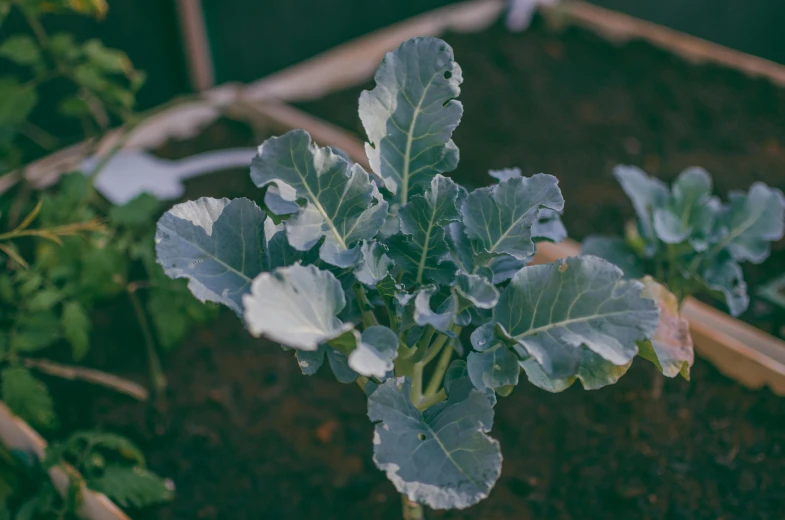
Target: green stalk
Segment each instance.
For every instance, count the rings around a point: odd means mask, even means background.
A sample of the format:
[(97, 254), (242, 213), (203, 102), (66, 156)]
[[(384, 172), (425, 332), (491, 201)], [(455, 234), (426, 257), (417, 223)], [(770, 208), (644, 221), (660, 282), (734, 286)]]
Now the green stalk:
[(167, 384), (167, 380), (162, 368), (160, 360), (156, 352), (153, 338), (146, 315), (139, 299), (135, 293), (135, 288), (129, 286), (128, 294), (133, 306), (136, 316), (138, 322), (142, 331), (148, 359), (148, 366), (155, 395), (160, 396), (165, 391)]
[(431, 397), (435, 395), (441, 387), (444, 375), (450, 363), (454, 349), (452, 340), (450, 341), (442, 352), (424, 394), (425, 397)]
[(372, 310), (370, 303), (367, 298), (363, 289), (359, 284), (355, 283), (353, 286), (353, 291), (358, 302), (362, 317), (363, 326), (366, 327), (377, 325), (379, 324), (377, 319)]
[(408, 499), (407, 495), (401, 495), (402, 500), (403, 520), (425, 520), (424, 510), (421, 504), (418, 504)]

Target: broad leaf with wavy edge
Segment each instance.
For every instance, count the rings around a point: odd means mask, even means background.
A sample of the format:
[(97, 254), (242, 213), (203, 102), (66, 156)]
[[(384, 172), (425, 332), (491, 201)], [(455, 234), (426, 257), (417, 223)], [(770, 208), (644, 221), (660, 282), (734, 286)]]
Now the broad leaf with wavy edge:
[(643, 287), (639, 281), (622, 280), (623, 271), (605, 260), (591, 256), (582, 256), (542, 265), (524, 267), (512, 279), (502, 293), (493, 313), (493, 320), (516, 345), (516, 350), (524, 357), (533, 356), (550, 376), (557, 378), (571, 377), (576, 374), (581, 357), (580, 347), (585, 346), (613, 364), (622, 365), (628, 363), (638, 351), (636, 342), (650, 338), (657, 326), (659, 311), (654, 301), (641, 295)]
[(473, 386), (466, 377), (450, 381), (447, 401), (434, 405), (421, 413), (410, 401), (411, 383), (408, 378), (389, 379), (369, 396), (368, 416), (376, 425), (374, 435), (374, 460), (377, 466), (385, 472), (398, 491), (416, 503), (423, 503), (434, 509), (466, 508), (485, 498), (499, 477), (502, 459), (498, 442), (488, 436), (493, 422), (493, 409), (487, 397)]
[(785, 230), (785, 197), (781, 190), (756, 182), (751, 187), (748, 193), (734, 192), (729, 193), (729, 204), (718, 219), (718, 224), (722, 237), (716, 245), (711, 248), (715, 252), (727, 247), (732, 258), (737, 261), (749, 261), (753, 263), (760, 263), (770, 255), (770, 243), (781, 239)]
[(310, 266), (295, 265), (277, 269), (270, 273), (261, 273), (252, 283), (251, 292), (243, 297), (244, 315), (246, 325), (250, 333), (255, 336), (263, 336), (292, 348), (304, 350), (316, 350), (320, 344), (337, 337), (353, 328), (353, 324), (343, 324), (337, 317), (346, 304), (344, 293), (340, 283), (332, 273)]
[(505, 387), (512, 387), (518, 384), (520, 369), (517, 356), (506, 346), (500, 345), (498, 347), (490, 349), (484, 352), (470, 352), (467, 358), (467, 367), (469, 376), (474, 386), (481, 390), (491, 389), (495, 390)]
[(386, 219), (388, 206), (380, 197), (377, 190), (365, 171), (358, 164), (352, 165), (329, 148), (320, 148), (313, 143), (308, 133), (302, 130), (293, 130), (282, 136), (270, 138), (262, 144), (251, 166), (251, 177), (258, 187), (275, 184), (282, 200), (287, 201), (306, 200), (305, 206), (285, 223), (290, 244), (300, 250), (309, 250), (324, 236), (325, 240), (320, 250), (320, 257), (328, 263), (341, 267), (349, 267), (358, 260), (359, 249), (354, 247), (361, 241), (373, 238)]
[(226, 199), (201, 198), (197, 200), (178, 204), (164, 214), (158, 222), (155, 237), (157, 259), (166, 274), (172, 278), (188, 278), (190, 291), (201, 301), (212, 301), (226, 305), (238, 314), (242, 314), (242, 298), (249, 290), (252, 280), (261, 272), (268, 268), (269, 262), (264, 253), (264, 228), (265, 214), (254, 202), (244, 198), (232, 200)]
[(458, 162), (458, 149), (450, 138), (460, 119), (463, 111), (461, 103), (454, 99), (459, 95), (462, 78), (461, 69), (453, 59), (453, 52), (448, 44), (438, 39), (426, 37), (407, 40), (397, 50), (387, 53), (375, 76), (376, 87), (370, 91), (362, 91), (359, 102), (359, 115), (370, 141), (365, 148), (372, 170), (384, 179), (385, 185), (401, 203), (407, 203), (411, 195), (426, 186), (435, 174), (454, 170)]
[(526, 260), (534, 253), (535, 247), (532, 238), (532, 227), (542, 207), (557, 211), (563, 210), (564, 200), (558, 186), (558, 181), (555, 177), (544, 174), (537, 174), (531, 177), (512, 177), (494, 186), (478, 189), (470, 193), (462, 202), (461, 211), (466, 235), (477, 242), (486, 254), (491, 255), (503, 253), (508, 254), (519, 260)]
[(585, 390), (596, 390), (615, 383), (627, 372), (632, 364), (632, 361), (622, 365), (615, 365), (585, 347), (580, 347), (579, 358), (575, 375), (567, 378), (558, 378), (552, 377), (545, 373), (537, 361), (533, 358), (519, 362), (529, 381), (536, 386), (544, 390), (554, 393), (562, 392), (573, 385), (575, 381), (580, 381)]

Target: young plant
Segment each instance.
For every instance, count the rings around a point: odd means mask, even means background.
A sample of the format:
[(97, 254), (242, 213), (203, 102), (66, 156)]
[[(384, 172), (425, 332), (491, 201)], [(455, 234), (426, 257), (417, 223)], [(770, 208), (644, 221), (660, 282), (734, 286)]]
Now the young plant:
[(695, 167), (682, 172), (671, 187), (633, 166), (617, 166), (614, 174), (633, 203), (638, 221), (626, 227), (626, 238), (588, 237), (583, 244), (582, 253), (603, 257), (621, 267), (627, 276), (635, 278), (649, 274), (668, 287), (681, 303), (688, 295), (707, 294), (723, 300), (734, 317), (747, 310), (749, 298), (740, 263), (747, 261), (757, 264), (762, 262), (770, 255), (770, 243), (782, 239), (784, 230), (785, 198), (780, 190), (756, 181), (747, 193), (731, 191), (728, 203), (723, 203), (712, 194), (712, 179), (704, 169)]
[(586, 256), (543, 265), (530, 265), (539, 240), (563, 240), (565, 233), (559, 215), (564, 203), (556, 178), (545, 174), (524, 177), (515, 169), (491, 172), (499, 184), (468, 192), (443, 174), (457, 168), (459, 150), (451, 138), (464, 110), (458, 100), (461, 71), (445, 41), (416, 37), (386, 55), (375, 77), (377, 87), (360, 95), (359, 114), (369, 138), (366, 148), (371, 173), (336, 150), (315, 145), (306, 131), (295, 130), (263, 142), (251, 166), (251, 177), (264, 193), (268, 214), (250, 200), (204, 198), (176, 205), (159, 220), (156, 238), (158, 260), (171, 278), (188, 278), (190, 290), (201, 300), (222, 303), (239, 315), (252, 335), (265, 337), (293, 350), (304, 374), (312, 375), (327, 361), (340, 382), (358, 382), (369, 397), (368, 415), (375, 424), (374, 460), (404, 496), (407, 518), (420, 517), (422, 503), (434, 509), (466, 508), (487, 496), (501, 472), (499, 443), (490, 437), (497, 395), (508, 395), (518, 382), (521, 368), (533, 384), (551, 391), (562, 391), (578, 379), (589, 389), (613, 383), (626, 371), (641, 345), (660, 332), (659, 309), (640, 281), (624, 280), (622, 270), (601, 258)]

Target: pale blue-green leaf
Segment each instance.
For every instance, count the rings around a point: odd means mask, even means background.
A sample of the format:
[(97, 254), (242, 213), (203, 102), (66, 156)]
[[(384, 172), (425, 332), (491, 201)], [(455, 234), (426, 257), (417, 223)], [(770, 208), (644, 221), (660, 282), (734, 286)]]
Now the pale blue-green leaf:
[(484, 309), (490, 309), (494, 307), (498, 301), (499, 295), (499, 291), (489, 279), (479, 275), (471, 275), (463, 273), (459, 273), (456, 277), (455, 284), (455, 290), (459, 297), (466, 300), (473, 306)]
[(770, 243), (781, 239), (785, 230), (785, 198), (781, 190), (756, 182), (751, 187), (748, 193), (732, 192), (729, 196), (729, 205), (719, 218), (719, 224), (722, 230), (722, 237), (717, 245), (712, 248), (713, 252), (726, 247), (733, 259), (739, 262), (748, 261), (759, 264), (770, 255)]
[(243, 297), (244, 316), (247, 329), (255, 336), (264, 336), (289, 347), (304, 350), (316, 350), (319, 344), (339, 336), (352, 328), (352, 324), (344, 324), (337, 317), (346, 304), (344, 293), (340, 283), (331, 272), (320, 270), (314, 266), (295, 265), (281, 268), (269, 273), (263, 273), (253, 280), (251, 292)]
[(155, 239), (157, 260), (170, 278), (188, 278), (190, 291), (201, 301), (211, 301), (224, 304), (239, 314), (242, 313), (242, 298), (249, 290), (251, 282), (259, 273), (267, 269), (267, 261), (264, 251), (264, 212), (248, 199), (222, 199), (200, 198), (200, 199), (179, 204), (164, 214), (158, 222)]
[(520, 368), (517, 357), (509, 348), (503, 346), (483, 352), (470, 352), (467, 359), (468, 374), (475, 387), (483, 391), (487, 389), (495, 390), (505, 386), (515, 386), (518, 382)]
[(276, 225), (269, 217), (265, 220), (264, 227), (264, 232), (266, 240), (266, 256), (267, 266), (266, 270), (273, 270), (279, 267), (285, 267), (299, 262), (308, 265), (318, 260), (318, 252), (315, 248), (309, 251), (300, 251), (291, 246), (288, 240), (285, 229), (283, 224)]
[(744, 280), (741, 266), (723, 250), (717, 257), (712, 258), (704, 270), (702, 276), (707, 286), (721, 295), (725, 300), (731, 315), (738, 316), (746, 310), (749, 304), (749, 296), (747, 292), (747, 285)]
[(684, 170), (679, 176), (672, 186), (672, 195), (664, 206), (654, 209), (653, 227), (657, 237), (665, 243), (678, 244), (688, 239), (699, 250), (703, 250), (707, 246), (708, 238), (713, 226), (714, 217), (718, 207), (719, 201), (711, 196), (712, 186), (711, 176), (702, 168), (695, 167)]
[(396, 195), (396, 200), (406, 203), (412, 194), (422, 190), (436, 174), (451, 171), (458, 165), (458, 149), (450, 139), (462, 116), (462, 105), (455, 99), (459, 95), (462, 76), (460, 67), (454, 62), (452, 48), (442, 40), (426, 37), (407, 40), (395, 51), (387, 53), (375, 76), (376, 87), (370, 91), (362, 91), (359, 102), (359, 114), (369, 140), (365, 147), (372, 170), (384, 179), (387, 189)]
[(398, 341), (397, 335), (389, 328), (384, 326), (370, 326), (363, 331), (356, 348), (348, 356), (348, 366), (361, 375), (383, 379), (394, 368), (393, 361), (397, 357)]
[(450, 364), (446, 372), (445, 373), (443, 386), (448, 395), (451, 391), (452, 382), (462, 379), (468, 378), (468, 370), (466, 361), (461, 359), (455, 359)]
[(645, 273), (643, 262), (627, 244), (624, 239), (613, 237), (605, 237), (592, 235), (586, 238), (581, 245), (581, 255), (593, 255), (607, 260), (623, 270), (625, 278), (637, 279), (643, 277)]
[(641, 295), (643, 288), (641, 282), (622, 280), (623, 271), (605, 260), (594, 256), (581, 256), (547, 264), (525, 267), (516, 274), (502, 293), (493, 313), (493, 321), (504, 329), (509, 338), (517, 342), (521, 351), (535, 358), (550, 376), (560, 378), (576, 376), (581, 356), (580, 347), (585, 346), (617, 366), (628, 363), (637, 352), (636, 342), (649, 338), (657, 327), (659, 312), (654, 301)]
[(319, 345), (317, 349), (312, 351), (298, 350), (295, 353), (296, 358), (303, 374), (306, 375), (314, 375), (320, 369), (324, 362), (325, 352), (328, 347), (324, 345)]
[(566, 378), (555, 378), (545, 373), (539, 363), (533, 358), (520, 362), (520, 365), (524, 370), (530, 382), (541, 389), (554, 393), (562, 392), (571, 386), (576, 380), (580, 380), (585, 390), (595, 390), (616, 383), (630, 368), (632, 361), (622, 365), (615, 365), (585, 347), (580, 347), (580, 357), (578, 363), (576, 375)]
[(567, 236), (567, 231), (562, 221), (560, 212), (554, 210), (549, 208), (541, 208), (538, 213), (537, 218), (532, 225), (532, 235), (535, 239), (546, 240), (555, 243), (563, 241)]
[[(441, 332), (447, 333), (449, 328), (453, 321), (458, 310), (458, 305), (454, 296), (450, 293), (443, 293), (438, 286), (430, 285), (422, 288), (418, 291), (414, 300), (414, 305), (413, 318), (416, 324), (423, 327), (429, 325)], [(432, 307), (432, 297), (436, 302), (436, 311)]]
[(381, 280), (387, 276), (393, 263), (387, 254), (387, 247), (382, 244), (375, 241), (365, 241), (360, 248), (360, 258), (354, 270), (355, 277), (362, 283), (370, 287), (374, 287)]
[(653, 216), (656, 209), (664, 207), (670, 196), (667, 185), (658, 179), (649, 176), (638, 167), (626, 165), (619, 165), (614, 168), (614, 174), (623, 189), (630, 199), (637, 214), (642, 235), (646, 242), (647, 254), (652, 254), (656, 246), (656, 235), (653, 224)]
[(425, 504), (434, 509), (466, 508), (478, 502), (487, 496), (498, 478), (501, 470), (501, 455), (498, 442), (487, 435), (493, 424), (493, 410), (489, 400), (465, 378), (451, 380), (447, 400), (421, 412), (410, 401), (411, 383), (408, 378), (389, 379), (369, 396), (368, 417), (376, 423), (374, 435), (374, 461), (393, 483), (398, 491), (414, 502)]
[(414, 284), (420, 284), (427, 280), (444, 283), (447, 276), (445, 270), (454, 270), (451, 263), (445, 261), (449, 253), (444, 227), (448, 223), (460, 220), (460, 215), (456, 206), (460, 192), (459, 187), (451, 179), (437, 174), (432, 178), (429, 188), (422, 194), (412, 196), (409, 201), (401, 207), (398, 214), (401, 232), (405, 235), (405, 239), (396, 239), (390, 242), (392, 255), (397, 260)]
[(558, 210), (563, 209), (564, 202), (555, 177), (543, 174), (538, 174), (531, 177), (518, 177), (509, 179), (491, 187), (481, 188), (471, 192), (461, 205), (461, 212), (466, 233), (469, 238), (477, 241), (485, 252), (492, 255), (502, 253), (508, 254), (520, 260), (526, 260), (534, 253), (535, 247), (532, 238), (532, 226), (537, 217), (539, 210), (543, 207)]
[(496, 344), (496, 339), (494, 331), (495, 329), (495, 324), (491, 322), (488, 322), (476, 328), (472, 333), (470, 337), (471, 344), (476, 351), (482, 352), (487, 350)]
[(291, 245), (300, 250), (310, 249), (323, 235), (326, 239), (320, 251), (320, 257), (327, 262), (344, 268), (354, 264), (359, 253), (349, 253), (359, 241), (373, 238), (386, 219), (388, 203), (379, 200), (378, 191), (369, 178), (367, 173), (358, 164), (352, 165), (328, 148), (320, 148), (313, 143), (307, 132), (300, 130), (293, 130), (282, 136), (270, 138), (262, 144), (251, 166), (251, 177), (259, 188), (271, 184), (278, 188), (279, 196), (286, 201), (305, 200), (305, 206), (285, 223)]
[(279, 215), (286, 215), (298, 212), (302, 208), (294, 201), (290, 201), (285, 199), (281, 196), (279, 188), (275, 185), (270, 185), (265, 193), (264, 199), (264, 203), (267, 209), (274, 214)]
[(497, 170), (489, 170), (488, 174), (499, 182), (502, 182), (512, 178), (517, 178), (522, 177), (522, 173), (521, 169), (516, 167), (510, 168), (505, 168)]
[(347, 356), (331, 348), (326, 348), (326, 356), (331, 369), (337, 380), (342, 383), (346, 384), (353, 383), (359, 375), (349, 366)]

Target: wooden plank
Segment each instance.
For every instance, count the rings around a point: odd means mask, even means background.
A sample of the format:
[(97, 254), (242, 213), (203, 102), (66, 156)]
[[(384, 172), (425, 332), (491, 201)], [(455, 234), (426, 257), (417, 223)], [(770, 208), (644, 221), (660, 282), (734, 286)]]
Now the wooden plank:
[[(12, 413), (4, 403), (0, 402), (0, 441), (9, 448), (19, 450), (33, 455), (39, 460), (43, 460), (47, 446), (46, 441), (24, 421)], [(131, 520), (115, 504), (104, 495), (88, 489), (82, 484), (81, 494), (82, 500), (77, 512), (81, 517), (93, 520)], [(64, 496), (68, 492), (70, 479), (69, 474), (78, 475), (72, 466), (62, 465), (50, 469), (48, 473), (57, 490)]]

